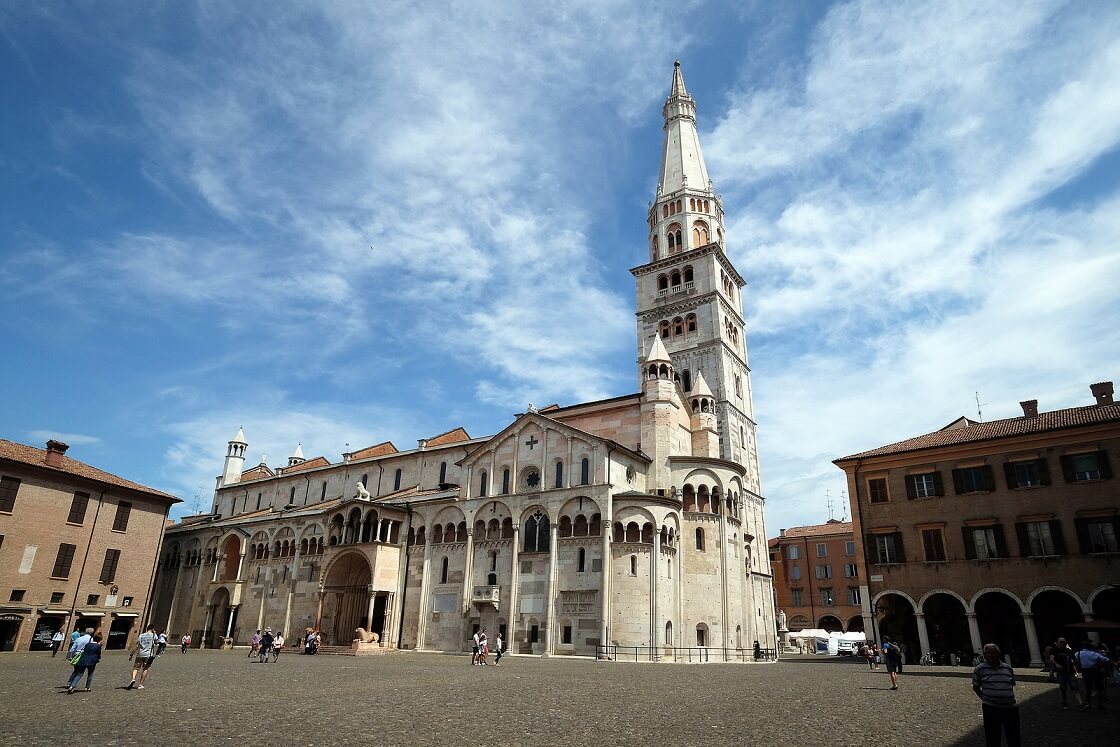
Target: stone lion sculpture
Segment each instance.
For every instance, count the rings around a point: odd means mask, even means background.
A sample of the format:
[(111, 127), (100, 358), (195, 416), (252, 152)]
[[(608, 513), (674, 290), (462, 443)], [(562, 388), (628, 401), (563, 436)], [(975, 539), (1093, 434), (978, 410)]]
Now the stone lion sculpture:
[(356, 496), (363, 499), (367, 500), (371, 498), (371, 495), (364, 485), (360, 481), (356, 483)]
[(358, 641), (362, 643), (375, 643), (379, 642), (379, 635), (376, 633), (367, 631), (363, 628), (359, 627), (355, 629), (355, 631)]

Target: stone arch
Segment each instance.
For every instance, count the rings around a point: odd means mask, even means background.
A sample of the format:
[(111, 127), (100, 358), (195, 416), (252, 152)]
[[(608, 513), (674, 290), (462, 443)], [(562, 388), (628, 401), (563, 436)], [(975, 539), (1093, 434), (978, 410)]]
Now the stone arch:
[(918, 611), (919, 609), (914, 599), (908, 594), (899, 590), (885, 590), (878, 593), (872, 597), (871, 602), (872, 609), (876, 606), (880, 600), (889, 595), (894, 595), (904, 599), (910, 603), (912, 611)]
[(1116, 588), (1109, 585), (1101, 585), (1092, 590), (1086, 598), (1086, 605), (1084, 609), (1085, 613), (1093, 614), (1093, 610), (1095, 609), (1095, 603), (1099, 596), (1107, 592), (1114, 591)]
[(331, 628), (320, 631), (327, 637), (327, 645), (347, 645), (353, 640), (355, 628), (359, 626), (369, 628), (368, 611), (372, 570), (368, 559), (359, 550), (347, 550), (340, 553), (327, 564), (323, 571), (323, 601), (324, 617), (332, 620)]
[(1077, 593), (1066, 587), (1049, 585), (1039, 587), (1030, 593), (1026, 600), (1026, 605), (1028, 609), (1032, 608), (1033, 602), (1036, 597), (1043, 592), (1052, 591), (1062, 592), (1072, 597), (1080, 607), (1083, 613), (1091, 613), (1092, 609), (1091, 604), (1092, 594), (1089, 602), (1083, 601)]
[(831, 632), (843, 632), (843, 623), (835, 614), (826, 613), (821, 615), (817, 622), (816, 627)]
[(945, 594), (956, 598), (961, 604), (965, 611), (970, 611), (969, 602), (962, 596), (958, 593), (949, 589), (937, 588), (927, 592), (918, 600), (917, 607), (918, 610), (923, 609), (927, 600), (932, 596), (936, 594)]
[(491, 499), (486, 499), (473, 514), (473, 521), (476, 523), (480, 520), (489, 525), (490, 520), (495, 518), (501, 523), (504, 518), (513, 516), (513, 512), (508, 505), (504, 501)]
[(1000, 593), (1009, 597), (1019, 605), (1020, 613), (1029, 612), (1029, 607), (1025, 606), (1020, 598), (1014, 593), (1001, 587), (986, 587), (976, 592), (971, 598), (969, 605), (966, 609), (967, 612), (975, 613), (975, 606), (978, 599), (982, 596), (989, 593)]

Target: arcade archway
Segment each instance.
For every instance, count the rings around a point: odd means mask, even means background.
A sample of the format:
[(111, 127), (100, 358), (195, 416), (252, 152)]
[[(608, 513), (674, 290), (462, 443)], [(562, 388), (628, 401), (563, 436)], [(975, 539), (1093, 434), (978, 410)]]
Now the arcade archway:
[(936, 652), (939, 664), (949, 664), (949, 654), (956, 654), (968, 661), (972, 653), (972, 646), (965, 606), (957, 597), (947, 593), (933, 593), (924, 601), (923, 608), (931, 651)]
[(977, 598), (974, 604), (982, 644), (994, 643), (999, 646), (1003, 653), (1010, 656), (1013, 666), (1029, 666), (1030, 657), (1020, 605), (1017, 601), (1007, 594), (999, 591), (988, 591)]
[(895, 642), (901, 642), (908, 661), (917, 661), (922, 653), (917, 630), (917, 621), (913, 605), (908, 598), (897, 593), (887, 592), (880, 597), (875, 606), (880, 640), (888, 637)]
[(372, 575), (369, 561), (360, 552), (347, 552), (337, 558), (327, 571), (324, 582), (323, 614), (321, 631), (327, 639), (327, 645), (349, 645), (355, 637), (355, 628), (362, 627), (371, 630), (379, 630), (380, 626), (370, 625), (369, 615), (371, 594), (370, 587)]
[(1031, 601), (1031, 610), (1034, 616), (1034, 622), (1039, 641), (1039, 650), (1043, 651), (1060, 637), (1066, 637), (1067, 633), (1064, 626), (1084, 622), (1081, 604), (1067, 592), (1060, 590), (1048, 590), (1038, 593)]

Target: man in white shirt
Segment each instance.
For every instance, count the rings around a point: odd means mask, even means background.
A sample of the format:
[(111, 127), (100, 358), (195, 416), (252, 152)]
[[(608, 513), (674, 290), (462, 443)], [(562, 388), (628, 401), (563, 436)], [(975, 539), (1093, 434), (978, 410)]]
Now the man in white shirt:
[(52, 637), (52, 658), (54, 658), (58, 651), (64, 638), (63, 632), (59, 628)]
[(156, 656), (155, 649), (157, 638), (154, 625), (149, 625), (144, 633), (137, 637), (136, 648), (133, 653), (133, 664), (132, 679), (126, 689), (143, 689), (150, 672), (150, 668)]
[(478, 631), (475, 631), (473, 635), (472, 654), (472, 665), (479, 664), (480, 644), (480, 637)]

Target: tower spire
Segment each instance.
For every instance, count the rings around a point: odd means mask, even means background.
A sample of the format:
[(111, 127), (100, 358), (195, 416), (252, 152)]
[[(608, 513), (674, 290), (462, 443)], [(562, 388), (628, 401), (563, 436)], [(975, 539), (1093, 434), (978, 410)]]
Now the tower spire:
[(696, 106), (686, 88), (680, 63), (676, 61), (669, 95), (663, 107), (665, 139), (658, 185), (658, 195), (668, 195), (685, 188), (705, 192), (709, 191), (709, 177), (703, 157), (696, 128)]

